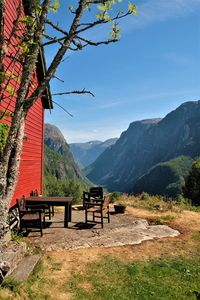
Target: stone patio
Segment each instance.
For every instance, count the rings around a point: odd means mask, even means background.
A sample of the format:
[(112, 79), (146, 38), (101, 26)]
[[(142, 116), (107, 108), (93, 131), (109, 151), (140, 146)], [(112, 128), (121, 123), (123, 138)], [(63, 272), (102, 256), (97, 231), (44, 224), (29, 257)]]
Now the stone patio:
[(62, 211), (56, 212), (54, 217), (52, 218), (51, 223), (46, 217), (47, 223), (47, 227), (43, 233), (43, 237), (40, 237), (40, 233), (34, 232), (29, 233), (28, 240), (31, 245), (37, 246), (44, 250), (51, 251), (74, 250), (74, 249), (94, 247), (109, 247), (118, 246), (139, 244), (143, 241), (150, 240), (157, 238), (174, 237), (179, 235), (179, 232), (165, 225), (149, 225), (145, 219), (140, 219), (126, 213), (124, 214), (115, 214), (111, 211), (111, 223), (107, 223), (106, 219), (102, 230), (101, 228), (101, 224), (95, 224), (91, 222), (87, 227), (84, 221), (84, 211), (78, 210), (72, 210), (72, 222), (70, 222), (68, 228), (64, 228), (64, 216)]

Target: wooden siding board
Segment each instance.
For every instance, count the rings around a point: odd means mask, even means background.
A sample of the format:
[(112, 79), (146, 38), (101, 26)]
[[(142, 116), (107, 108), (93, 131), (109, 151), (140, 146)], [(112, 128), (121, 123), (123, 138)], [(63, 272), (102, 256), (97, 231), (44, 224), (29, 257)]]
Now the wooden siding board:
[[(43, 149), (44, 111), (41, 99), (38, 99), (28, 113), (25, 126), (25, 138), (23, 143), (23, 147), (20, 164), (18, 181), (12, 201), (11, 206), (15, 204), (17, 198), (19, 198), (23, 195), (28, 196), (33, 189), (37, 189), (42, 194), (42, 177)], [(17, 16), (17, 8), (21, 2), (18, 0), (6, 0), (5, 21), (5, 34), (8, 38), (13, 26), (13, 22)], [(15, 99), (9, 99), (9, 95), (6, 91), (3, 97), (6, 97), (1, 104), (0, 109), (4, 110), (8, 109), (13, 113), (15, 106)], [(5, 61), (5, 67), (11, 72), (14, 68), (14, 74), (20, 77), (22, 70), (22, 66), (18, 63), (12, 63), (8, 57)], [(9, 85), (18, 90), (20, 82), (20, 78), (19, 77), (18, 83), (12, 80)], [(34, 87), (37, 87), (38, 81), (36, 70), (33, 79), (33, 83)], [(9, 49), (9, 53), (15, 54), (16, 48), (12, 46)], [(11, 118), (8, 118), (5, 122), (10, 125), (11, 122)], [(17, 38), (13, 37), (12, 42), (16, 43), (18, 42)], [(29, 95), (33, 92), (34, 88), (32, 86), (29, 91)], [(23, 29), (23, 25), (19, 27)], [(22, 11), (22, 17), (24, 14)]]

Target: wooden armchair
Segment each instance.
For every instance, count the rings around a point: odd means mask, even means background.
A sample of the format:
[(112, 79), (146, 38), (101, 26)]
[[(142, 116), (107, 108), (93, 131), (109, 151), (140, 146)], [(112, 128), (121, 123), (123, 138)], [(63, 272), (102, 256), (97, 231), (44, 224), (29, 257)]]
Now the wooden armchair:
[[(88, 222), (101, 223), (101, 227), (103, 228), (103, 220), (106, 219), (108, 220), (108, 223), (110, 223), (110, 219), (109, 204), (110, 198), (112, 194), (107, 194), (109, 195), (104, 196), (104, 200), (99, 202), (85, 202), (85, 223), (87, 224)], [(92, 220), (88, 220), (89, 213), (92, 213)], [(102, 219), (99, 221), (94, 220), (97, 218), (98, 218)]]
[(26, 230), (26, 232), (28, 232), (28, 228), (39, 228), (39, 230), (41, 234), (42, 237), (43, 233), (43, 226), (45, 229), (45, 214), (43, 210), (44, 209), (39, 209), (35, 207), (35, 209), (31, 209), (31, 210), (26, 206), (26, 202), (24, 198), (20, 199), (17, 199), (17, 204), (19, 215), (20, 223), (20, 227), (21, 231), (24, 227)]

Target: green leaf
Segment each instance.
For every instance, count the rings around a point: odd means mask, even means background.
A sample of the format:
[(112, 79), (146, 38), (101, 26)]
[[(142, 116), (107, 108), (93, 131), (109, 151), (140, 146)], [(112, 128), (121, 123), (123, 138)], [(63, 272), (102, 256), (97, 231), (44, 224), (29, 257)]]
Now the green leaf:
[(137, 9), (136, 5), (135, 5), (130, 2), (129, 1), (128, 8), (129, 12), (134, 14), (137, 15)]
[(13, 96), (15, 92), (14, 88), (10, 87), (11, 86), (6, 86), (6, 89), (8, 93), (12, 96)]
[(55, 14), (60, 6), (59, 1), (60, 0), (54, 0), (53, 4), (50, 6), (50, 10), (54, 12)]
[(98, 5), (97, 8), (101, 11), (106, 11), (107, 9), (106, 5), (104, 4), (102, 5)]

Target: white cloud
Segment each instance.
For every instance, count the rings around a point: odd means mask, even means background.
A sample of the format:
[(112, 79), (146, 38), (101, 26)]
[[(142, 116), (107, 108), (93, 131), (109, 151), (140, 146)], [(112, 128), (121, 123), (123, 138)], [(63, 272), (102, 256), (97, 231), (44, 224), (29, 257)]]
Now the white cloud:
[(149, 0), (140, 5), (138, 4), (138, 17), (127, 18), (123, 23), (123, 27), (124, 31), (132, 30), (144, 27), (154, 23), (164, 21), (173, 18), (178, 17), (182, 17), (193, 13), (200, 8), (200, 0)]
[(111, 138), (119, 137), (122, 131), (126, 129), (122, 128), (114, 129), (116, 128), (109, 128), (109, 131), (107, 128), (103, 128), (100, 130), (93, 129), (91, 130), (86, 130), (66, 129), (60, 128), (68, 144), (69, 143), (77, 143), (86, 142), (94, 140), (97, 140), (104, 141)]

